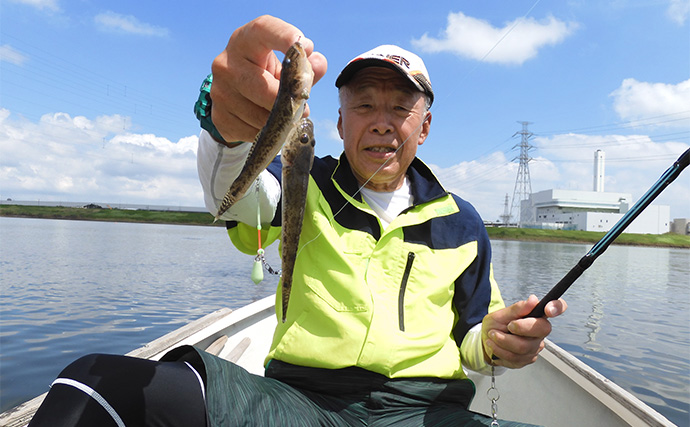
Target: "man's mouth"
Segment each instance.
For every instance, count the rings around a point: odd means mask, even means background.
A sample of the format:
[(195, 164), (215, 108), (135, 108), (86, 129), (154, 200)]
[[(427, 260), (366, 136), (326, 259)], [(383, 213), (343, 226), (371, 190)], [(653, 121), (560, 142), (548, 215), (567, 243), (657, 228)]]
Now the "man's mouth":
[(378, 153), (388, 153), (393, 152), (396, 150), (395, 149), (391, 147), (386, 147), (377, 146), (373, 147), (370, 147), (365, 150)]

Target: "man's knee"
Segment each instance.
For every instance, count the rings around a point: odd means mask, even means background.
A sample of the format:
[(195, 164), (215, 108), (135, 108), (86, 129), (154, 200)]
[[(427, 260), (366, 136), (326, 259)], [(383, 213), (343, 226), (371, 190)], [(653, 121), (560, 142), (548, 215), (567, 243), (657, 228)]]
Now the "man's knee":
[(106, 355), (93, 353), (83, 356), (77, 359), (65, 367), (60, 374), (59, 377), (63, 378), (80, 379), (86, 377), (98, 360)]

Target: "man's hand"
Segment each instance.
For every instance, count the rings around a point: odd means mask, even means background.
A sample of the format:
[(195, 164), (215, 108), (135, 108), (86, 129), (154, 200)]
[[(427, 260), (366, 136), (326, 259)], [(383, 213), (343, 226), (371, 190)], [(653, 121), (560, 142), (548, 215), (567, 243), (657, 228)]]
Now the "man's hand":
[(212, 119), (215, 126), (226, 141), (253, 141), (256, 135), (266, 122), (278, 92), (281, 64), (274, 51), (286, 52), (289, 47), (299, 40), (305, 49), (313, 70), (315, 83), (325, 74), (327, 66), (326, 58), (321, 54), (314, 51), (314, 44), (299, 29), (288, 23), (277, 18), (268, 15), (259, 17), (234, 31), (224, 51), (212, 63), (213, 81), (211, 88), (212, 110)]
[[(484, 317), (482, 324), (482, 341), (486, 358), (495, 365), (513, 368), (520, 368), (536, 361), (539, 353), (544, 347), (544, 340), (551, 331), (551, 324), (548, 319), (562, 314), (567, 308), (566, 302), (562, 299), (549, 302), (545, 308), (546, 317), (538, 318), (525, 318), (539, 302), (536, 296), (532, 295), (525, 301), (520, 301), (510, 306), (492, 313)], [(499, 359), (491, 360), (494, 355)]]

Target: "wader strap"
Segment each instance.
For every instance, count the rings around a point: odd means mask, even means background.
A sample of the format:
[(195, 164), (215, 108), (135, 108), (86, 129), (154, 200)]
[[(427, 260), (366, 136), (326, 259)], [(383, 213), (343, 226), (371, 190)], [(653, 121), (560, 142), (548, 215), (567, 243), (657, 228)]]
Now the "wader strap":
[(96, 391), (90, 387), (84, 384), (74, 380), (66, 378), (57, 378), (51, 385), (51, 387), (56, 384), (61, 384), (73, 387), (85, 393), (99, 403), (112, 418), (118, 427), (126, 427), (124, 423), (113, 407)]

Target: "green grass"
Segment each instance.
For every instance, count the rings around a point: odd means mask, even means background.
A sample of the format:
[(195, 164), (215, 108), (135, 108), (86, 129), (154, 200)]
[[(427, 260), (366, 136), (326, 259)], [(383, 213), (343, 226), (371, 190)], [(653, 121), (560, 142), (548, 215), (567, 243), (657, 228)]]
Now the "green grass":
[[(110, 209), (92, 209), (64, 207), (8, 205), (0, 205), (0, 216), (60, 219), (75, 220), (88, 220), (122, 222), (156, 223), (216, 226), (224, 225), (223, 221), (213, 224), (213, 216), (209, 213), (191, 212), (136, 210)], [(544, 230), (532, 229), (487, 227), (489, 238), (511, 240), (553, 242), (595, 243), (601, 239), (605, 233), (565, 230)], [(640, 234), (632, 234), (624, 233), (615, 240), (614, 244), (690, 248), (690, 236), (667, 233), (662, 235)]]
[[(517, 228), (508, 228), (488, 227), (487, 230), (491, 239), (498, 239), (528, 241), (588, 243), (595, 243), (601, 239), (605, 234), (604, 232), (595, 232), (564, 230), (548, 230)], [(615, 240), (614, 244), (627, 245), (671, 247), (690, 248), (690, 236), (668, 233), (660, 235), (623, 233)]]
[[(213, 217), (210, 213), (192, 212), (168, 211), (138, 210), (112, 209), (91, 209), (66, 207), (8, 205), (0, 205), (0, 216), (78, 220), (86, 220), (120, 222), (156, 223), (194, 225), (213, 225)], [(218, 226), (225, 225), (222, 221), (214, 224)]]

